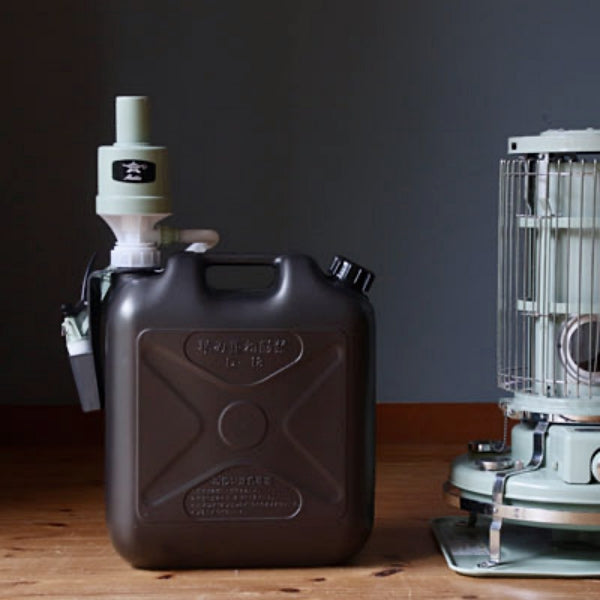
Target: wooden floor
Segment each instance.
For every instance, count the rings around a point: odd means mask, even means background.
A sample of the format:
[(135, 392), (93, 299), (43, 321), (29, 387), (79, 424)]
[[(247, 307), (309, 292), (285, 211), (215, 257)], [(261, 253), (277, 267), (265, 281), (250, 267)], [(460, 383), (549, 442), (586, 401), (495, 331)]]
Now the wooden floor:
[(376, 525), (369, 542), (350, 565), (330, 568), (259, 570), (205, 570), (178, 572), (151, 572), (132, 569), (113, 551), (107, 536), (103, 512), (102, 454), (97, 444), (61, 446), (44, 444), (37, 447), (12, 445), (0, 449), (0, 598), (20, 599), (45, 597), (66, 600), (73, 598), (102, 599), (179, 598), (202, 600), (239, 598), (326, 599), (371, 598), (381, 600), (396, 598), (478, 600), (517, 598), (523, 600), (540, 598), (593, 600), (600, 598), (600, 580), (473, 579), (449, 571), (429, 531), (429, 518), (452, 513), (441, 501), (440, 486), (446, 475), (450, 459), (462, 450), (462, 445), (450, 444), (381, 444), (378, 449)]

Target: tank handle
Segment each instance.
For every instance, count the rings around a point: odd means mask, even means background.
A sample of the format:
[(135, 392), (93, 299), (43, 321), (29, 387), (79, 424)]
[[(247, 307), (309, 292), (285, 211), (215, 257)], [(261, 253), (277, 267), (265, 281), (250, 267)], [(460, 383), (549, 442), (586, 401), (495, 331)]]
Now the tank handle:
[[(275, 293), (280, 287), (286, 277), (287, 270), (282, 268), (285, 261), (285, 257), (274, 254), (237, 254), (207, 253), (199, 256), (199, 264), (201, 272), (203, 272), (202, 282), (201, 286), (207, 290), (219, 291), (219, 289), (228, 291), (228, 287), (222, 288), (209, 284), (207, 277), (207, 271), (213, 267), (253, 267), (268, 268), (273, 271), (273, 278), (270, 284), (265, 287), (259, 285), (256, 289), (270, 290), (270, 293)], [(243, 286), (236, 291), (253, 290), (252, 286), (249, 287)]]

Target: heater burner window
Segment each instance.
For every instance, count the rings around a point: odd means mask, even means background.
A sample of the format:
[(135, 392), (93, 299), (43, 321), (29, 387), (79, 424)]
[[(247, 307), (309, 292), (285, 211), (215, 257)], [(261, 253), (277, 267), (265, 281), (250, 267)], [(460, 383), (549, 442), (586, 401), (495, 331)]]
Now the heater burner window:
[(574, 318), (567, 322), (561, 336), (561, 357), (569, 375), (578, 381), (594, 384), (600, 384), (600, 323), (597, 315), (589, 315), (578, 318)]

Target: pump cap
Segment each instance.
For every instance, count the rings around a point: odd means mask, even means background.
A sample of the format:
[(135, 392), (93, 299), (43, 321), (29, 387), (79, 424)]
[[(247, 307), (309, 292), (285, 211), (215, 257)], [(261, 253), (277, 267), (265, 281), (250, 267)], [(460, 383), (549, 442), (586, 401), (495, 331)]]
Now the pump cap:
[(346, 285), (362, 293), (367, 293), (371, 286), (375, 278), (374, 273), (342, 256), (336, 255), (333, 259), (329, 271), (330, 275)]

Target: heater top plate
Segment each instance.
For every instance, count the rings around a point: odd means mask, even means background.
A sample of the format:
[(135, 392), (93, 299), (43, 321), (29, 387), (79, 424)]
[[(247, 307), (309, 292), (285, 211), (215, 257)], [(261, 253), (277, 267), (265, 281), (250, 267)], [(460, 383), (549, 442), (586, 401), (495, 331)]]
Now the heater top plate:
[(515, 154), (565, 153), (600, 153), (600, 129), (588, 128), (581, 130), (567, 130), (561, 129), (551, 130), (547, 130), (536, 136), (510, 137), (508, 140), (508, 154)]

